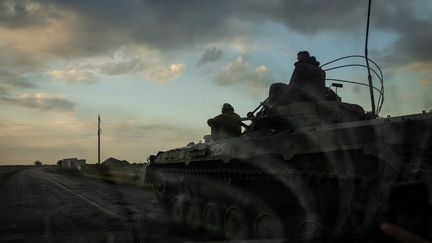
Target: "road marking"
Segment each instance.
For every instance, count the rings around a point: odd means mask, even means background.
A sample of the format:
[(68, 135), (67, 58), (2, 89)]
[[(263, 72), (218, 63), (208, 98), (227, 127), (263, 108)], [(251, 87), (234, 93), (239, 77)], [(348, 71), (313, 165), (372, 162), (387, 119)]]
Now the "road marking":
[(127, 220), (126, 219), (115, 213), (105, 208), (99, 204), (89, 199), (81, 194), (74, 191), (56, 181), (52, 179), (50, 179), (42, 175), (40, 175), (41, 177), (50, 182), (65, 190), (79, 198), (87, 202), (106, 214), (110, 215), (123, 220)]

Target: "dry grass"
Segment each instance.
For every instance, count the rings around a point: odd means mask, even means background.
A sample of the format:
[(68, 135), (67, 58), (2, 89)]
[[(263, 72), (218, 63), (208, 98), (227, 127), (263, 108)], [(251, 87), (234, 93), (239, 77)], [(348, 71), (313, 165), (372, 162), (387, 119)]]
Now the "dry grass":
[(57, 173), (66, 173), (72, 175), (81, 176), (98, 179), (110, 183), (122, 185), (128, 185), (140, 187), (147, 191), (151, 191), (153, 187), (149, 184), (145, 184), (144, 181), (145, 167), (141, 164), (121, 166), (114, 166), (110, 167), (104, 166), (98, 166), (94, 164), (87, 164), (84, 169), (80, 172), (71, 172), (63, 171), (58, 167), (52, 172)]
[(36, 166), (26, 165), (9, 165), (5, 166), (0, 166), (0, 185), (10, 176), (24, 169), (35, 167)]

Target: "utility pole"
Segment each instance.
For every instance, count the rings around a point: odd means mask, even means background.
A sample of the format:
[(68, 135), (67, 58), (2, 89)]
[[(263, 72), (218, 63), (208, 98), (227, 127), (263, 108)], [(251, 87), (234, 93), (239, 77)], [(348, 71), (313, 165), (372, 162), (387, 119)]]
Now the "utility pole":
[(100, 114), (98, 114), (98, 132), (97, 130), (98, 138), (98, 165), (100, 165), (100, 139), (101, 131), (102, 131), (100, 127), (101, 121)]

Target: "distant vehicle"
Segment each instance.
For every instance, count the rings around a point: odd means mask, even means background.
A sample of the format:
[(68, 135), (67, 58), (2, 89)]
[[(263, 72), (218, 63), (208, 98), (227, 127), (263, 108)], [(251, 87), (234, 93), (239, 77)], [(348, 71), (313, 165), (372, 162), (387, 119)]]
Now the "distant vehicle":
[(67, 158), (60, 160), (58, 163), (61, 169), (68, 171), (81, 171), (85, 168), (86, 162), (86, 160), (84, 159), (72, 158)]
[(119, 160), (115, 158), (111, 157), (101, 163), (102, 166), (111, 167), (116, 167), (127, 166), (131, 164), (128, 161), (124, 160)]

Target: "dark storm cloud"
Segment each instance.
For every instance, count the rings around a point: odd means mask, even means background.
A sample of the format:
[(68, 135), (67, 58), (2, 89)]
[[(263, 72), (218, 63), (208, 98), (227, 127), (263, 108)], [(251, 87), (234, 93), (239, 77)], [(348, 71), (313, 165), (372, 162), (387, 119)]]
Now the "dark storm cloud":
[[(316, 0), (275, 0), (271, 1), (257, 0), (218, 1), (208, 0), (190, 0), (182, 1), (154, 0), (130, 1), (98, 0), (91, 1), (83, 0), (70, 1), (66, 0), (23, 0), (21, 1), (4, 1), (0, 6), (0, 25), (11, 27), (29, 26), (33, 23), (46, 23), (48, 19), (60, 19), (70, 13), (74, 15), (73, 22), (68, 29), (71, 33), (69, 41), (60, 45), (53, 45), (51, 52), (64, 57), (76, 57), (91, 56), (98, 53), (107, 53), (127, 44), (141, 44), (161, 50), (187, 48), (240, 36), (251, 29), (242, 27), (271, 21), (285, 25), (291, 31), (295, 31), (307, 35), (328, 31), (343, 32), (352, 32), (361, 38), (364, 34), (367, 10), (367, 1), (349, 0), (332, 0), (328, 1)], [(421, 8), (422, 1), (383, 0), (373, 1), (371, 29), (394, 32), (400, 36), (391, 50), (399, 55), (398, 59), (408, 62), (412, 60), (431, 60), (432, 45), (422, 45), (430, 43), (432, 34), (431, 22), (417, 16), (416, 9)]]
[(16, 88), (37, 88), (38, 86), (20, 74), (16, 73), (17, 72), (10, 71), (0, 67), (0, 84), (2, 84), (9, 87)]
[(197, 64), (198, 65), (202, 65), (207, 63), (212, 62), (219, 60), (222, 56), (223, 55), (223, 51), (214, 47), (212, 47), (205, 50)]
[(432, 61), (432, 45), (431, 47), (432, 39), (432, 35), (431, 26), (423, 33), (413, 33), (411, 37), (404, 36), (397, 42), (393, 50), (396, 54), (397, 59), (396, 61), (404, 63), (407, 62), (420, 62), (424, 61), (428, 62)]
[(33, 71), (40, 67), (40, 64), (38, 64), (34, 57), (25, 54), (25, 53), (2, 47), (0, 47), (0, 96), (5, 96), (14, 91), (21, 89), (31, 89), (40, 87), (33, 82), (29, 76), (25, 74), (28, 71)]
[(0, 97), (5, 97), (9, 95), (9, 93), (14, 91), (18, 89), (30, 89), (37, 88), (38, 86), (28, 79), (21, 74), (14, 71), (13, 72), (14, 68), (9, 67), (5, 68), (6, 67), (0, 67)]
[(17, 97), (9, 97), (5, 96), (1, 98), (3, 101), (11, 104), (29, 108), (37, 109), (43, 111), (54, 111), (65, 112), (72, 111), (76, 104), (64, 98), (42, 94), (43, 95), (25, 95)]
[(81, 33), (77, 42), (87, 44), (80, 46), (90, 52), (94, 52), (126, 42), (141, 43), (160, 49), (183, 48), (242, 35), (241, 28), (237, 28), (239, 23), (248, 24), (254, 24), (269, 20), (281, 23), (297, 31), (308, 34), (329, 30), (352, 30), (352, 26), (363, 26), (366, 5), (361, 1), (354, 0), (322, 1), (285, 1), (280, 0), (270, 1), (223, 1), (201, 0), (173, 1), (162, 0), (158, 1), (104, 1), (100, 0), (92, 1), (49, 1), (59, 9), (66, 9), (78, 15), (76, 27)]
[(351, 30), (355, 27), (361, 26), (366, 12), (367, 2), (355, 0), (333, 0), (329, 1), (313, 0), (300, 1), (296, 0), (277, 0), (271, 1), (251, 0), (241, 0), (237, 7), (241, 14), (241, 18), (259, 21), (270, 20), (283, 24), (291, 29), (307, 34), (312, 34), (320, 31), (337, 30)]
[(392, 50), (394, 54), (395, 58), (390, 60), (393, 62), (398, 63), (423, 62), (432, 62), (432, 23), (419, 23), (416, 27), (402, 36), (396, 42)]
[(51, 8), (51, 5), (45, 5), (41, 6), (39, 3), (44, 1), (18, 0), (4, 0), (0, 2), (0, 26), (12, 28), (21, 28), (43, 24), (48, 20), (54, 18), (61, 17), (55, 13), (55, 10)]
[[(113, 38), (110, 33), (116, 33), (127, 38), (131, 41), (148, 44), (157, 48), (176, 48), (189, 46), (230, 37), (241, 34), (233, 28), (232, 20), (239, 20), (246, 23), (255, 23), (270, 20), (283, 24), (293, 30), (306, 34), (310, 34), (326, 31), (364, 31), (367, 9), (367, 1), (349, 0), (334, 0), (330, 1), (312, 0), (305, 1), (289, 0), (259, 1), (261, 0), (217, 1), (187, 0), (189, 1), (136, 1), (132, 2), (108, 1), (66, 1), (58, 2), (80, 14), (82, 18), (82, 28), (92, 37), (95, 30), (102, 34), (100, 39), (96, 37), (93, 42), (111, 44), (108, 40)], [(426, 22), (415, 17), (414, 9), (419, 6), (419, 2), (398, 0), (394, 1), (373, 1), (372, 18), (377, 28), (388, 30), (401, 34), (401, 39), (396, 43), (394, 51), (401, 50), (403, 55), (414, 58), (419, 58), (431, 57), (429, 48), (418, 51), (418, 44), (427, 43), (431, 38), (432, 28), (428, 27)]]
[(428, 62), (432, 61), (432, 45), (429, 44), (432, 42), (432, 22), (429, 15), (427, 18), (420, 16), (419, 11), (424, 3), (421, 1), (410, 1), (396, 0), (394, 1), (375, 1), (373, 6), (374, 6), (376, 10), (372, 10), (372, 20), (379, 29), (393, 32), (399, 35), (399, 37), (396, 41), (393, 46), (389, 48), (392, 52), (389, 56), (387, 60), (392, 63), (397, 64), (404, 64), (413, 62), (424, 61)]
[(54, 46), (52, 51), (59, 55), (67, 57), (84, 56), (89, 56), (99, 53), (105, 53), (124, 45), (133, 44), (140, 44), (159, 49), (168, 49), (185, 48), (215, 40), (219, 40), (231, 36), (234, 32), (230, 23), (232, 12), (229, 1), (221, 3), (217, 1), (115, 1), (98, 0), (90, 1), (42, 0), (38, 2), (42, 5), (47, 5), (60, 11), (59, 16), (63, 13), (70, 13), (76, 16), (73, 23), (68, 31), (72, 32), (71, 40), (65, 46)]
[[(299, 1), (295, 0), (259, 1), (246, 1), (242, 1), (244, 7), (242, 16), (255, 20), (262, 20), (269, 19), (282, 24), (301, 33), (308, 34), (330, 31), (351, 31), (362, 38), (365, 32), (368, 2), (355, 0), (341, 0), (323, 1), (315, 0)], [(432, 61), (432, 23), (429, 16), (426, 17), (430, 19), (423, 18), (417, 13), (424, 3), (421, 1), (410, 1), (398, 0), (384, 1), (372, 1), (371, 18), (371, 30), (392, 32), (398, 34), (399, 38), (390, 49), (393, 52), (389, 55), (398, 60), (391, 60), (392, 62), (407, 63), (414, 61)]]
[(35, 71), (40, 70), (44, 67), (44, 58), (36, 56), (34, 54), (27, 51), (20, 50), (19, 48), (12, 48), (15, 46), (9, 47), (5, 47), (0, 41), (0, 70), (8, 70), (10, 73), (12, 69), (18, 73), (31, 72)]

